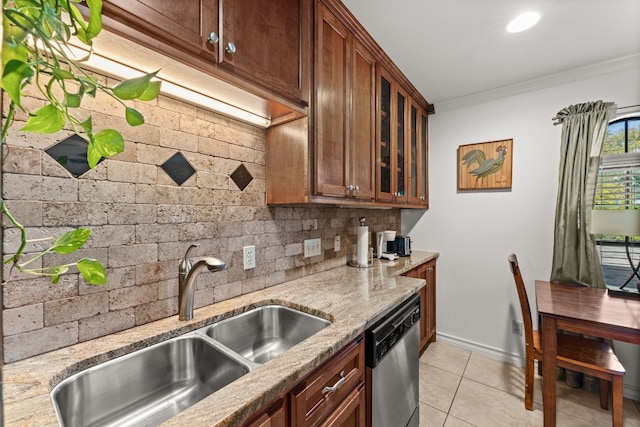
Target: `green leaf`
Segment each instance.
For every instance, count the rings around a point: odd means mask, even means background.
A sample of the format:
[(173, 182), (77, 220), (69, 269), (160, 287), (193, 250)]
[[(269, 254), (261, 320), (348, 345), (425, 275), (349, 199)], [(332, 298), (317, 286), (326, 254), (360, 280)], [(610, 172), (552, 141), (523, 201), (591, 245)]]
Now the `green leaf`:
[(67, 232), (62, 235), (55, 240), (51, 248), (54, 251), (59, 254), (67, 254), (75, 252), (77, 250), (87, 241), (91, 234), (91, 230), (84, 228), (78, 228), (78, 229)]
[(69, 79), (75, 79), (75, 75), (72, 73), (66, 70), (58, 68), (53, 68), (53, 73), (54, 77), (60, 80)]
[(154, 99), (159, 95), (161, 87), (161, 81), (151, 81), (143, 94), (138, 97), (139, 100), (144, 101), (149, 101)]
[(120, 133), (113, 129), (104, 129), (94, 135), (94, 140), (96, 148), (103, 157), (112, 157), (124, 151), (124, 139)]
[(27, 132), (34, 132), (46, 134), (58, 132), (63, 128), (66, 121), (63, 113), (51, 104), (49, 104), (42, 107), (29, 117), (25, 125), (21, 130)]
[(126, 107), (126, 119), (129, 125), (133, 126), (137, 126), (145, 123), (144, 117), (140, 112), (130, 107)]
[(93, 140), (93, 136), (90, 136), (90, 142), (87, 148), (87, 161), (91, 169), (95, 168), (95, 167), (102, 158), (103, 156), (96, 147), (95, 141)]
[(79, 95), (66, 93), (65, 96), (65, 105), (70, 108), (76, 108), (80, 106), (81, 102), (81, 98)]
[(55, 284), (59, 283), (60, 277), (60, 275), (65, 273), (68, 271), (68, 267), (64, 266), (54, 266), (56, 267), (51, 267), (50, 272), (51, 270), (51, 283)]
[(40, 17), (43, 27), (47, 27), (50, 32), (52, 37), (56, 38), (66, 43), (70, 39), (71, 33), (68, 25), (62, 21), (60, 11), (53, 8), (51, 4), (44, 2), (44, 12)]
[(87, 258), (83, 258), (77, 262), (77, 267), (83, 278), (87, 283), (95, 285), (99, 285), (106, 284), (106, 273), (101, 263), (95, 259)]
[(86, 3), (90, 10), (89, 20), (86, 29), (87, 44), (91, 45), (91, 40), (95, 37), (101, 32), (102, 26), (102, 0), (87, 0)]
[(2, 87), (7, 93), (14, 103), (21, 108), (21, 88), (24, 80), (33, 77), (33, 71), (26, 62), (16, 59), (11, 59), (5, 66), (2, 78)]
[(78, 78), (79, 82), (80, 80), (82, 91), (92, 97), (96, 97), (95, 96), (97, 92), (97, 86), (94, 80), (80, 76)]
[(116, 96), (122, 100), (131, 100), (136, 99), (143, 95), (147, 89), (152, 78), (158, 73), (156, 72), (135, 78), (126, 80), (113, 87), (113, 91)]
[(80, 125), (83, 129), (88, 135), (92, 135), (92, 130), (93, 132), (92, 125), (92, 116), (89, 116), (86, 120), (80, 123)]
[(86, 29), (87, 25), (81, 13), (77, 7), (70, 2), (62, 2), (63, 7), (69, 14), (71, 19), (77, 23), (82, 29)]

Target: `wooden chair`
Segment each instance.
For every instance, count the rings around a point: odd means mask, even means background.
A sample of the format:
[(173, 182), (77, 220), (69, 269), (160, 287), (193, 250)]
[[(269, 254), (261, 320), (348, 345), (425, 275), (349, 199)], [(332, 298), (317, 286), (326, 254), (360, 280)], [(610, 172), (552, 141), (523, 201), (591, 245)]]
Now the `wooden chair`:
[[(609, 383), (612, 383), (612, 419), (614, 427), (622, 427), (623, 387), (623, 378), (625, 370), (608, 343), (602, 340), (591, 339), (578, 336), (559, 333), (557, 337), (557, 365), (561, 367), (599, 378), (600, 392), (600, 406), (604, 409), (608, 409)], [(529, 302), (517, 259), (515, 254), (510, 254), (508, 259), (515, 281), (521, 307), (524, 326), (526, 355), (525, 378), (525, 409), (532, 410), (533, 399), (534, 360), (538, 360), (540, 365), (543, 361), (542, 343), (539, 331), (532, 328), (532, 320)]]

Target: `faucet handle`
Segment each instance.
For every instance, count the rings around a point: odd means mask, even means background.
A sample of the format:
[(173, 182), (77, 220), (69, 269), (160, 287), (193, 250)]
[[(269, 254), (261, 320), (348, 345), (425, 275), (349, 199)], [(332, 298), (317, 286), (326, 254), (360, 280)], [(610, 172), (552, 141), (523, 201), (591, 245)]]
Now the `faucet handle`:
[(194, 248), (200, 246), (200, 244), (194, 244), (190, 245), (186, 252), (182, 261), (179, 266), (179, 273), (184, 274), (186, 274), (191, 270), (192, 266), (191, 260), (189, 256), (190, 251)]

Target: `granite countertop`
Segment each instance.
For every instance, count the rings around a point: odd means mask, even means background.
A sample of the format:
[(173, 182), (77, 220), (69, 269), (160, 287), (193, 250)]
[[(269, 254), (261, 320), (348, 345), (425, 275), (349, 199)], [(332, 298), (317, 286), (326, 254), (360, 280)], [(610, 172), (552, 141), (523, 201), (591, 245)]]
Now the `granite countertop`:
[(275, 303), (279, 303), (330, 319), (332, 324), (284, 353), (214, 393), (161, 425), (166, 426), (200, 425), (204, 422), (210, 426), (232, 426), (238, 424), (271, 400), (289, 389), (308, 373), (325, 361), (381, 317), (424, 285), (424, 280), (405, 277), (401, 274), (439, 256), (439, 252), (413, 251), (412, 255), (392, 262), (375, 260), (373, 267), (362, 269), (346, 266), (335, 268), (194, 310), (194, 320), (187, 322), (179, 321), (177, 315), (93, 340), (9, 364), (3, 367), (3, 394), (5, 422), (10, 426), (50, 426), (58, 424), (50, 394), (51, 389), (62, 380), (79, 371), (130, 352), (197, 329), (253, 307)]

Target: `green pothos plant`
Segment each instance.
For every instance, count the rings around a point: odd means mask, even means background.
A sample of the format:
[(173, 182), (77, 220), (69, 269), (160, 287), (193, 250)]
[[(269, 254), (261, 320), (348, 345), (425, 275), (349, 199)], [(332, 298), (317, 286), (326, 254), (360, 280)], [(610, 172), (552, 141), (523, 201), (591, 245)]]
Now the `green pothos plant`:
[[(157, 97), (160, 90), (160, 81), (154, 79), (157, 72), (124, 81), (110, 88), (83, 69), (82, 64), (91, 55), (93, 39), (102, 31), (102, 0), (88, 0), (84, 2), (89, 11), (88, 17), (84, 17), (77, 6), (80, 0), (27, 0), (15, 1), (3, 0), (2, 75), (1, 87), (11, 101), (1, 132), (2, 144), (6, 139), (9, 129), (13, 125), (16, 111), (21, 110), (29, 115), (20, 131), (47, 134), (55, 133), (68, 126), (79, 136), (87, 141), (87, 160), (90, 167), (94, 168), (102, 158), (115, 156), (124, 150), (124, 140), (120, 132), (114, 129), (95, 129), (92, 117), (79, 119), (74, 113), (85, 97), (95, 97), (99, 92), (110, 96), (123, 106), (128, 125), (137, 126), (144, 123), (144, 117), (139, 111), (127, 105), (125, 101), (137, 100), (148, 101)], [(45, 239), (51, 241), (50, 247), (24, 260), (26, 245), (36, 240), (29, 240), (25, 228), (9, 211), (1, 199), (2, 212), (20, 232), (21, 240), (18, 250), (3, 262), (24, 273), (50, 277), (52, 283), (57, 283), (61, 275), (75, 266), (86, 282), (97, 285), (106, 283), (105, 269), (99, 261), (91, 258), (83, 258), (71, 263), (34, 268), (30, 266), (47, 253), (70, 254), (80, 249), (92, 234), (88, 228), (80, 228)], [(27, 111), (23, 102), (23, 90), (28, 86), (36, 87), (46, 103), (35, 111)], [(78, 59), (70, 52), (69, 43), (72, 39), (86, 48), (89, 52), (86, 57)]]

